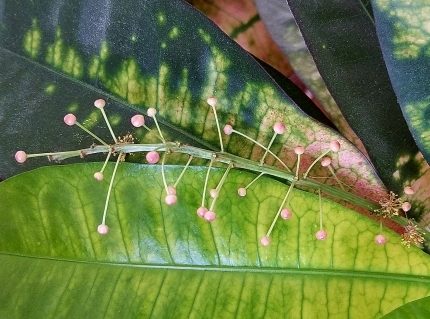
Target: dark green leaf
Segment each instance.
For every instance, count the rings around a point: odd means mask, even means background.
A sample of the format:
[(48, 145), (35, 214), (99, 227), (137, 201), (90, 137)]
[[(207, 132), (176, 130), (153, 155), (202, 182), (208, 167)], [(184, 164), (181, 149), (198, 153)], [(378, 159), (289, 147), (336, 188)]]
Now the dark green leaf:
[(262, 0), (256, 0), (255, 2), (262, 19), (277, 44), (288, 58), (295, 72), (310, 91), (323, 108), (331, 120), (343, 135), (365, 154), (367, 153), (362, 143), (346, 121), (338, 106), (329, 92), (318, 70), (299, 30), (287, 3), (283, 0), (274, 0), (269, 2)]
[(323, 124), (335, 130), (337, 130), (333, 124), (327, 117), (313, 102), (304, 92), (291, 81), (286, 77), (278, 71), (263, 61), (255, 58), (257, 61), (266, 71), (273, 79), (291, 99), (294, 103), (308, 115)]
[(430, 297), (426, 297), (415, 301), (410, 302), (401, 307), (397, 308), (383, 317), (382, 319), (425, 319), (430, 317)]
[(430, 102), (429, 93), (430, 87), (428, 76), (430, 69), (429, 44), (428, 9), (427, 3), (419, 2), (407, 7), (402, 1), (374, 1), (375, 7), (375, 20), (379, 38), (390, 78), (404, 115), (418, 145), (427, 161), (430, 162), (430, 139), (428, 135), (430, 114), (429, 110)]
[[(403, 179), (399, 179), (392, 175), (398, 170), (398, 162), (403, 156), (408, 156), (412, 159), (417, 154), (418, 150), (406, 124), (396, 98), (384, 63), (371, 13), (362, 2), (352, 1), (346, 1), (335, 3), (328, 1), (308, 2), (292, 0), (288, 0), (289, 5), (308, 47), (321, 74), (330, 92), (339, 106), (348, 122), (363, 142), (381, 178), (387, 186), (397, 192), (402, 192), (403, 186)], [(408, 171), (402, 173), (414, 176), (414, 170)]]

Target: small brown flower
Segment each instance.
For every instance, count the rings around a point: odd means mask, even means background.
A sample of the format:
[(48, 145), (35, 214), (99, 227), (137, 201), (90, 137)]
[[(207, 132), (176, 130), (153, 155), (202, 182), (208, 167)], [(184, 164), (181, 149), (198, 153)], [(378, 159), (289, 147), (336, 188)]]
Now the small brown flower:
[(422, 235), (419, 231), (417, 227), (412, 221), (408, 221), (408, 225), (404, 227), (406, 232), (402, 234), (402, 244), (407, 245), (405, 246), (410, 247), (410, 243), (415, 245), (420, 246), (422, 245), (424, 241), (424, 237)]
[(379, 201), (381, 208), (377, 209), (374, 211), (377, 215), (382, 217), (385, 218), (390, 218), (393, 216), (395, 216), (399, 215), (399, 210), (402, 209), (402, 205), (403, 203), (402, 199), (398, 197), (395, 193), (391, 191), (389, 195), (383, 198)]

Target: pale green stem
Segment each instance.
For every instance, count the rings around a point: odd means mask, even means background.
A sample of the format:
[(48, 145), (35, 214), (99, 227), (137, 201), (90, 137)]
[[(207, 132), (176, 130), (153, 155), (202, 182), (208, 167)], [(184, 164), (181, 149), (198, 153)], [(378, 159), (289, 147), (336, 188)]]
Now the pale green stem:
[(220, 144), (221, 152), (224, 152), (223, 140), (222, 139), (221, 131), (219, 123), (215, 106), (211, 106), (213, 110), (216, 122), (216, 124), (218, 132)]
[(296, 180), (294, 180), (290, 185), (281, 205), (270, 227), (266, 235), (266, 237), (269, 237), (271, 233), (282, 210), (285, 203), (289, 196), (291, 191), (294, 187), (296, 183)]
[(256, 177), (245, 187), (243, 188), (247, 189), (262, 176), (266, 173), (261, 173)]
[(312, 162), (312, 163), (308, 168), (306, 172), (304, 173), (303, 178), (304, 179), (306, 179), (310, 171), (315, 164), (326, 155), (330, 152), (330, 149), (324, 152)]
[(265, 152), (263, 156), (260, 161), (260, 165), (263, 165), (264, 163), (265, 157), (267, 156), (268, 152), (274, 141), (277, 135), (275, 132), (274, 135), (272, 137), (271, 142), (270, 140), (269, 144), (265, 150)]
[[(96, 146), (93, 148), (57, 153), (44, 153), (54, 160), (62, 160), (76, 156), (107, 152), (115, 152), (132, 153), (152, 151), (154, 150), (163, 151), (170, 150), (168, 151), (188, 154), (200, 158), (228, 164), (233, 161), (236, 168), (240, 168), (252, 171), (256, 173), (261, 173), (282, 179), (286, 181), (291, 182), (297, 178), (294, 175), (281, 169), (265, 165), (261, 166), (259, 163), (228, 153), (215, 153), (211, 151), (191, 146), (170, 142), (162, 144), (136, 144), (122, 143), (111, 146)], [(381, 207), (377, 204), (353, 194), (335, 187), (327, 185), (309, 178), (305, 180), (298, 180), (295, 185), (299, 186), (308, 187), (314, 189), (319, 189), (326, 194), (347, 201), (365, 208), (372, 211)]]
[[(231, 162), (225, 171), (217, 187), (216, 186), (216, 190), (218, 194), (219, 195), (219, 192), (221, 189), (230, 170), (233, 166), (233, 162)], [(219, 196), (216, 196), (213, 200), (209, 209), (211, 211), (213, 211), (213, 208), (217, 199)]]
[(102, 114), (107, 125), (111, 135), (112, 136), (115, 143), (117, 143), (117, 139), (113, 131), (108, 119), (107, 118), (106, 114), (104, 110), (104, 108), (100, 108), (100, 110)]
[(176, 187), (183, 176), (185, 172), (193, 158), (193, 156), (190, 156), (185, 166), (182, 171), (177, 180), (173, 186), (173, 187), (177, 188)]
[(102, 165), (102, 169), (100, 171), (102, 174), (105, 168), (112, 153), (110, 152), (109, 152), (103, 166)]
[(215, 155), (212, 155), (211, 158), (211, 160), (208, 167), (206, 176), (204, 186), (202, 198), (202, 207), (205, 207), (205, 198), (207, 187), (207, 185), (211, 168), (215, 159)]
[(341, 181), (339, 180), (334, 171), (332, 167), (330, 166), (332, 165), (328, 165), (328, 168), (333, 176), (336, 180), (340, 187), (344, 190), (344, 188)]
[(163, 155), (161, 165), (161, 170), (163, 183), (165, 187), (166, 193), (169, 194), (168, 186), (166, 181), (164, 169), (165, 158), (166, 156), (166, 152), (164, 152)]
[(75, 124), (84, 131), (90, 135), (103, 144), (103, 145), (107, 146), (109, 145), (96, 135), (90, 131), (78, 122), (75, 123)]
[(155, 123), (160, 137), (164, 144), (165, 143), (166, 143), (165, 139), (164, 138), (160, 128), (157, 120), (155, 114), (153, 117)]
[(284, 166), (288, 172), (291, 172), (290, 168), (277, 156), (263, 145), (250, 137), (240, 132), (233, 129), (232, 132), (233, 132), (241, 136), (246, 138), (251, 141), (265, 150), (270, 154)]
[(104, 209), (102, 221), (102, 224), (105, 225), (107, 210), (109, 201), (114, 179), (117, 169), (119, 163), (122, 155), (124, 153), (120, 153), (116, 162), (113, 172), (110, 182), (107, 194), (107, 196)]
[(322, 202), (321, 193), (320, 189), (318, 189), (319, 201), (319, 210), (320, 226), (320, 230), (324, 229), (323, 228), (323, 221), (322, 206)]
[(301, 159), (301, 154), (298, 154), (297, 157), (297, 164), (295, 177), (298, 179), (299, 177), (299, 171)]

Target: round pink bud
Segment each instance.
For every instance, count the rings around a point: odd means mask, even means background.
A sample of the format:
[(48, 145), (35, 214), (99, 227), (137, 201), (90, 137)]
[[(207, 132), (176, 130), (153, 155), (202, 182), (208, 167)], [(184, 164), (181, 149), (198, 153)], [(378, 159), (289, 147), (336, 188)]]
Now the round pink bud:
[(334, 140), (330, 142), (330, 147), (331, 151), (336, 152), (338, 152), (340, 148), (340, 143), (336, 140)]
[(176, 195), (176, 188), (173, 186), (169, 186), (167, 187), (168, 191), (168, 194), (171, 195)]
[(202, 206), (198, 208), (197, 211), (197, 215), (202, 218), (204, 218), (205, 213), (209, 210), (205, 207)]
[(100, 108), (104, 108), (105, 104), (106, 104), (105, 100), (101, 99), (97, 99), (94, 103), (94, 106), (100, 109)]
[(159, 154), (155, 151), (151, 151), (146, 154), (146, 159), (150, 164), (154, 164), (158, 162), (160, 158)]
[(408, 212), (411, 208), (411, 203), (409, 202), (404, 202), (402, 205), (402, 209), (404, 212)]
[(270, 238), (267, 236), (265, 236), (260, 239), (260, 243), (264, 246), (268, 246), (270, 243)]
[(102, 181), (104, 177), (103, 173), (99, 172), (95, 172), (97, 173), (94, 173), (93, 177), (98, 181)]
[(287, 219), (291, 218), (292, 214), (292, 212), (287, 208), (283, 209), (281, 211), (281, 217), (286, 220)]
[(381, 245), (385, 244), (387, 242), (387, 238), (383, 235), (382, 234), (378, 234), (378, 235), (374, 237), (376, 238), (374, 240), (376, 244)]
[(176, 204), (177, 200), (177, 196), (173, 194), (170, 194), (165, 197), (165, 203), (170, 206)]
[(108, 226), (104, 224), (100, 224), (97, 229), (98, 233), (102, 235), (104, 235), (108, 233), (109, 229), (109, 227)]
[(145, 120), (143, 115), (139, 114), (136, 114), (138, 115), (134, 115), (131, 119), (131, 122), (134, 127), (140, 127), (144, 125), (145, 124)]
[(414, 193), (414, 189), (410, 186), (408, 186), (404, 188), (404, 190), (405, 194), (409, 195), (413, 195)]
[(19, 163), (23, 163), (25, 162), (27, 158), (27, 154), (23, 151), (17, 151), (15, 154), (15, 160)]
[(213, 198), (217, 198), (219, 196), (219, 192), (215, 189), (211, 189), (210, 192), (210, 196)]
[(209, 210), (204, 213), (204, 218), (209, 222), (211, 222), (215, 220), (216, 218), (216, 213), (212, 211)]
[(217, 99), (215, 97), (211, 97), (207, 99), (207, 102), (210, 106), (215, 107), (216, 103), (217, 105)]
[(305, 150), (303, 146), (297, 146), (294, 148), (294, 152), (298, 155), (299, 155), (303, 154)]
[(244, 188), (239, 188), (238, 191), (238, 195), (242, 197), (246, 196), (247, 192), (248, 191)]
[(149, 108), (147, 111), (147, 115), (150, 117), (154, 117), (156, 115), (157, 111), (155, 108)]
[(327, 232), (324, 230), (322, 229), (318, 231), (315, 236), (318, 240), (325, 240), (327, 236)]
[(330, 165), (331, 163), (331, 158), (329, 157), (323, 157), (321, 160), (321, 165), (324, 167), (326, 167)]
[(68, 126), (72, 126), (76, 123), (76, 119), (77, 120), (75, 115), (73, 114), (67, 114), (66, 116), (65, 114), (64, 120), (65, 124), (67, 124)]
[(231, 135), (233, 131), (233, 127), (232, 126), (227, 124), (227, 125), (224, 126), (223, 130), (226, 135)]
[(275, 123), (273, 128), (275, 133), (278, 134), (282, 134), (284, 133), (286, 128), (285, 125), (281, 122), (277, 122)]

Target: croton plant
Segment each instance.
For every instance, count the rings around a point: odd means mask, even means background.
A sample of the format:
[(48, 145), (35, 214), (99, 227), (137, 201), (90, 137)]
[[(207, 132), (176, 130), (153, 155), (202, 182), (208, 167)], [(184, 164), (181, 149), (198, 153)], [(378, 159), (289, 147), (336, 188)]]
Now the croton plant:
[[(430, 4), (423, 1), (377, 0), (371, 1), (256, 0), (257, 12), (251, 1), (202, 2), (208, 13), (228, 34), (188, 3), (179, 0), (119, 1), (60, 0), (56, 1), (0, 0), (0, 128), (2, 133), (0, 171), (0, 318), (429, 318), (430, 294), (429, 222), (430, 190), (429, 83), (430, 65)], [(246, 33), (263, 22), (289, 60), (295, 72), (307, 86), (311, 100), (282, 74), (242, 49), (233, 38), (246, 45)], [(258, 47), (264, 61), (274, 64), (264, 46)], [(237, 10), (241, 3), (251, 10)]]

